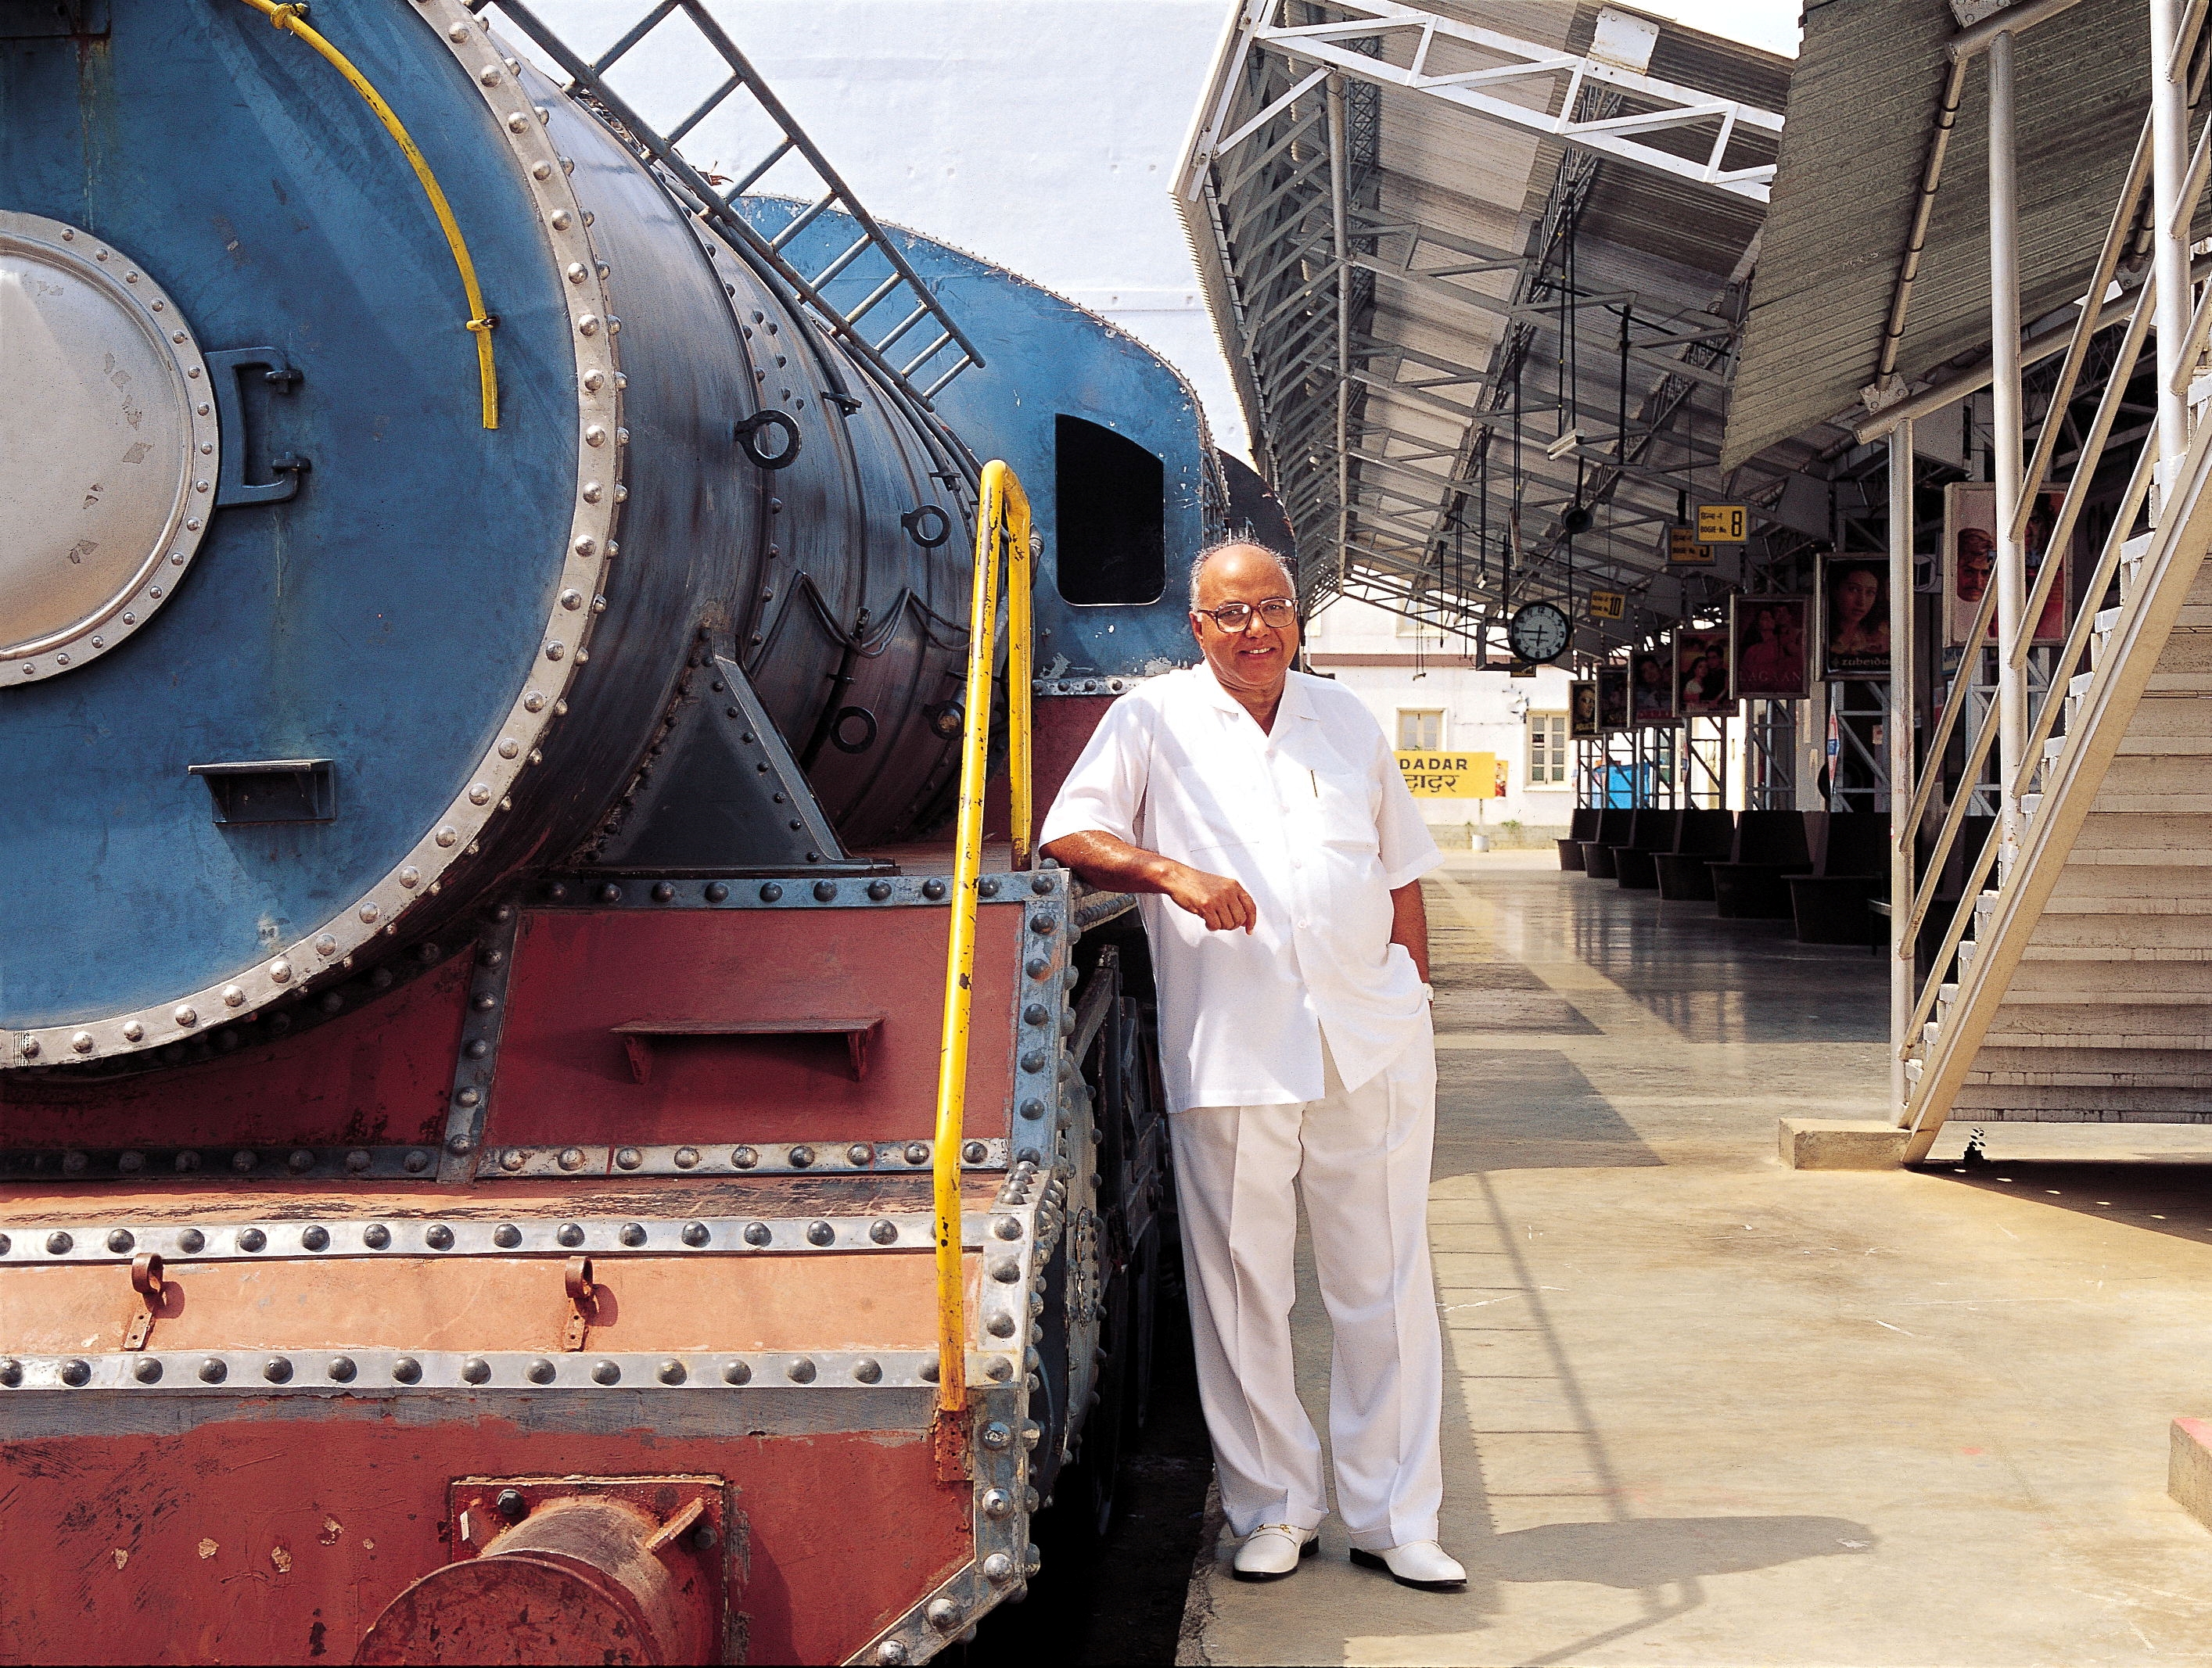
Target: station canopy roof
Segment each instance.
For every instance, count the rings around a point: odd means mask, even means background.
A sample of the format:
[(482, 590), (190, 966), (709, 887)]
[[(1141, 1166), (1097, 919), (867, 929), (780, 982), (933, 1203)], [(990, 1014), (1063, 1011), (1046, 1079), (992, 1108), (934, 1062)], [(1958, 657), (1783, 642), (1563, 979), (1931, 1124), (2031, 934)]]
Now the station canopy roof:
[(1585, 649), (1692, 609), (1734, 576), (1723, 562), (1693, 583), (1664, 579), (1666, 532), (1689, 504), (1720, 498), (1722, 426), (1748, 278), (1757, 264), (1790, 61), (1619, 6), (1370, 0), (1243, 0), (1198, 112), (1177, 190), (1261, 466), (1291, 518), (1308, 596), (1352, 595), (1451, 628), (1533, 599), (1560, 600), (1580, 622), (1595, 589), (1628, 595), (1625, 620), (1583, 628)]
[[(1874, 386), (1952, 71), (1947, 48), (1962, 26), (1943, 0), (1826, 0), (1808, 9), (1728, 427), (1724, 464), (1774, 460), (1778, 446), (1814, 452), (1845, 445), (1875, 415), (1861, 392)], [(2106, 229), (2145, 118), (2149, 34), (2141, 0), (2082, 0), (2016, 37), (2016, 141), (2022, 318), (2062, 313), (2067, 325)], [(1962, 74), (1956, 122), (1945, 145), (1923, 249), (1893, 358), (1888, 403), (1935, 384), (1966, 389), (1985, 383), (1990, 342), (1987, 78), (1984, 57)], [(1969, 3), (1969, 18), (1997, 9)]]

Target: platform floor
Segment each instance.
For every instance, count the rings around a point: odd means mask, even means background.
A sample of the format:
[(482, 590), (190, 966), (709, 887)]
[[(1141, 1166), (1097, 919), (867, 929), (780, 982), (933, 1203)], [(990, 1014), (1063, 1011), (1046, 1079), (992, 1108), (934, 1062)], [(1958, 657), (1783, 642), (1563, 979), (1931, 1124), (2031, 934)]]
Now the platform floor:
[[(1443, 1087), (1431, 1217), (1447, 1348), (1444, 1542), (1471, 1569), (1465, 1595), (1420, 1595), (1350, 1567), (1334, 1519), (1319, 1557), (1279, 1584), (1238, 1585), (1215, 1562), (1194, 1580), (1181, 1660), (1212, 1664), (1325, 1663), (1977, 1665), (2212, 1663), (2212, 1538), (2165, 1497), (2168, 1420), (2212, 1410), (2212, 1130), (1996, 1126), (1989, 1169), (1872, 1174), (1788, 1172), (1775, 1157), (1778, 1115), (1879, 1116), (1884, 1074), (1882, 962), (1862, 951), (1796, 944), (1784, 924), (1739, 923), (1557, 870), (1547, 854), (1456, 854), (1430, 885)], [(1308, 1405), (1322, 1423), (1328, 1326), (1308, 1277), (1299, 1311)], [(1963, 1126), (1936, 1149), (1955, 1160)]]

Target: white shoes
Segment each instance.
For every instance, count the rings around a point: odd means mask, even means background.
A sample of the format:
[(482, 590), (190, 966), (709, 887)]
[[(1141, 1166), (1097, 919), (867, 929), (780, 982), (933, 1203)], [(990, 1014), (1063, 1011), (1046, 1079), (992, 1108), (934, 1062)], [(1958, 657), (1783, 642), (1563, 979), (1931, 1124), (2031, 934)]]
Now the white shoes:
[(1287, 1524), (1261, 1525), (1239, 1547), (1233, 1559), (1232, 1570), (1235, 1579), (1243, 1581), (1268, 1581), (1279, 1580), (1295, 1572), (1302, 1558), (1313, 1556), (1318, 1547), (1318, 1530), (1303, 1530)]
[(1401, 1585), (1425, 1591), (1451, 1592), (1464, 1590), (1467, 1574), (1462, 1566), (1443, 1551), (1437, 1542), (1428, 1539), (1389, 1549), (1378, 1553), (1354, 1548), (1350, 1552), (1351, 1562), (1358, 1567), (1384, 1570)]

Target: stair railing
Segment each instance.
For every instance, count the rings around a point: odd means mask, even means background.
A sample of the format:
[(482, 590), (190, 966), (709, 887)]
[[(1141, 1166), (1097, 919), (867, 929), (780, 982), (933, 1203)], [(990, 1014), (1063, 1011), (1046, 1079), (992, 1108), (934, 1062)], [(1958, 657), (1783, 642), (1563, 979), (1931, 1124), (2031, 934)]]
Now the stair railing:
[[(2117, 274), (2151, 185), (2150, 122), (2148, 117), (2096, 262), (2014, 513), (2012, 537), (2021, 540), (2052, 462), (2063, 412), (2077, 386), (2100, 324), (2100, 300)], [(2124, 393), (2154, 324), (2157, 307), (2155, 275), (2148, 271), (2134, 298), (2126, 331), (2065, 491), (2021, 620), (2037, 622), (2066, 565), (2057, 557), (2070, 542), (2122, 406)], [(2063, 708), (2063, 691), (2094, 634), (2096, 618), (2156, 469), (2156, 442), (2147, 437), (2095, 567), (2082, 591), (2084, 601), (2055, 662), (2042, 708), (2028, 727), (2017, 795), (2045, 771), (2044, 749)], [(1895, 926), (1892, 951), (1901, 961), (1913, 955), (1944, 870), (2000, 728), (1994, 702), (1976, 732), (1910, 909)], [(1986, 585), (1940, 719), (1924, 751), (1925, 766), (1908, 816), (1892, 828), (1899, 851), (1910, 853), (1934, 793), (1943, 779), (1942, 756), (1964, 709), (1995, 610), (1998, 586)], [(1903, 1032), (1892, 1040), (1897, 1058), (1909, 1060), (1923, 1048), (1924, 1029), (1978, 908), (2002, 842), (1991, 837), (1978, 854)], [(2178, 218), (2190, 224), (2212, 165), (2212, 124), (2195, 146)], [(2001, 677), (2025, 678), (2034, 634), (2025, 625), (2015, 644), (2002, 646)], [(2191, 367), (2212, 324), (2212, 294), (2191, 320), (2182, 362)], [(1929, 1079), (1913, 1087), (1905, 1120), (1916, 1129), (1927, 1113)], [(2194, 0), (2189, 15), (2202, 20), (2204, 0)], [(2013, 879), (2002, 876), (1999, 894)]]
[[(1943, 1119), (1942, 1110), (1963, 1078), (1987, 1026), (1987, 1015), (1974, 999), (1988, 981), (2008, 979), (2024, 949), (2011, 925), (2015, 916), (2039, 913), (2057, 880), (2058, 864), (2043, 860), (2053, 848), (2062, 858), (2090, 809), (2083, 796), (2071, 791), (2086, 769), (2099, 780), (2122, 740), (2122, 727), (2103, 719), (2117, 702), (2132, 711), (2154, 673), (2156, 646), (2172, 631), (2212, 537), (2212, 423), (2198, 428), (2183, 457), (2173, 461), (2166, 497), (2136, 585), (2126, 591), (2084, 699), (2080, 743), (2045, 762), (2045, 803), (2039, 809), (2017, 863), (1994, 898), (1988, 954), (1977, 954), (1960, 987), (1960, 1029), (1944, 1038), (1942, 1052), (1923, 1074), (1906, 1126), (1912, 1131), (1902, 1159), (1908, 1163), (1924, 1158)], [(2148, 440), (2098, 573), (2107, 585), (2117, 568), (2135, 507), (2140, 506), (2156, 464), (2154, 440)], [(2085, 606), (2062, 653), (2061, 669), (2075, 664), (2097, 628), (2097, 610)], [(2055, 678), (2045, 719), (2033, 733), (2039, 749), (2048, 736), (2060, 688)]]
[(981, 471), (972, 591), (951, 928), (948, 948), (933, 1159), (939, 1423), (945, 1426), (964, 1411), (966, 1350), (962, 1231), (962, 1147), (993, 694), (1000, 573), (1005, 567), (1008, 627), (1007, 692), (1010, 795), (1014, 869), (1027, 866), (1031, 831), (1031, 517), (1026, 497), (1013, 470), (1002, 461), (992, 461)]

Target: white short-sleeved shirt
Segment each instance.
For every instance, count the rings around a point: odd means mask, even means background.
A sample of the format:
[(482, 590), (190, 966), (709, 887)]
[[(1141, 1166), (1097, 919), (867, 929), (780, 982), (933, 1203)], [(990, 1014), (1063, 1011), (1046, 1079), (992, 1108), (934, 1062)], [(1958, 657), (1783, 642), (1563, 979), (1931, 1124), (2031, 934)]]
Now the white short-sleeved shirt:
[(1209, 931), (1202, 920), (1158, 894), (1138, 900), (1154, 958), (1164, 1073), (1170, 1107), (1306, 1103), (1323, 1096), (1322, 1034), (1347, 1089), (1366, 1082), (1425, 1033), (1428, 1021), (1423, 984), (1407, 950), (1391, 943), (1391, 894), (1442, 861), (1376, 722), (1356, 697), (1329, 680), (1290, 672), (1272, 732), (1261, 729), (1203, 664), (1148, 680), (1109, 707), (1043, 821), (1040, 846), (1085, 830), (1103, 831), (1192, 867), (1239, 880), (1257, 906), (1255, 931)]

